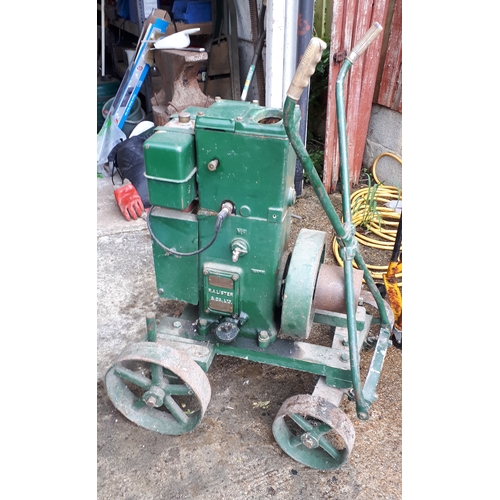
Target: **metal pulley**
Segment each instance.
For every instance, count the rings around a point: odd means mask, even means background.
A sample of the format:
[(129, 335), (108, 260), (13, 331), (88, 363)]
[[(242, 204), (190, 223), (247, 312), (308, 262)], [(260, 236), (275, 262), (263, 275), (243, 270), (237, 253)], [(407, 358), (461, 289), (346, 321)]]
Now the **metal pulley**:
[[(308, 338), (313, 323), (315, 311), (320, 310), (335, 313), (346, 313), (344, 277), (343, 268), (323, 263), (325, 252), (326, 236), (325, 232), (306, 229), (302, 229), (299, 233), (294, 247), (285, 281), (283, 299), (281, 331), (286, 335), (303, 338)], [(363, 272), (353, 268), (353, 280), (354, 300), (357, 304), (360, 295), (363, 277)]]

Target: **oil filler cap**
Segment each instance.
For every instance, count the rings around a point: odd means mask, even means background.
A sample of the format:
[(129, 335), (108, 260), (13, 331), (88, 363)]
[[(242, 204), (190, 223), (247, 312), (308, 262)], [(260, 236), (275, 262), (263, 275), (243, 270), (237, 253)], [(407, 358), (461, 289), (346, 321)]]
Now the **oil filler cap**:
[(219, 324), (215, 331), (215, 335), (221, 342), (226, 344), (232, 342), (237, 336), (239, 332), (239, 328), (233, 323), (228, 321), (226, 321)]
[(182, 123), (189, 123), (190, 121), (190, 113), (186, 112), (180, 112), (178, 115), (179, 122)]

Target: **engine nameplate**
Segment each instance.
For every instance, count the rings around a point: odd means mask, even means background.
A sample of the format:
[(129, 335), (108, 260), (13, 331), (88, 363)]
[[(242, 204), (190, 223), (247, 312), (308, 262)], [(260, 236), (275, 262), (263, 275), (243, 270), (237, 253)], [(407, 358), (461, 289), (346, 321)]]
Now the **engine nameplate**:
[(239, 287), (240, 269), (235, 270), (229, 266), (217, 266), (217, 269), (210, 266), (204, 266), (203, 272), (204, 280), (204, 290), (203, 292), (205, 312), (209, 312), (226, 315), (239, 315), (239, 298), (240, 292)]

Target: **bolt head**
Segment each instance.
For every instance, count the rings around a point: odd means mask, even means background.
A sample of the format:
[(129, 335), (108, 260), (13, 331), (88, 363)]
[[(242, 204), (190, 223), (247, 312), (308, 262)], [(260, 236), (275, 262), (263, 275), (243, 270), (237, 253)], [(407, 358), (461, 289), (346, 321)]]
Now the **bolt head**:
[(163, 400), (165, 396), (165, 392), (161, 388), (156, 386), (152, 386), (143, 396), (142, 398), (146, 405), (150, 407), (159, 407), (163, 404)]
[(269, 338), (269, 334), (266, 330), (262, 330), (259, 334), (259, 340), (262, 341), (267, 341)]
[(301, 436), (301, 441), (303, 445), (310, 449), (315, 448), (317, 448), (319, 444), (319, 441), (308, 433), (306, 433)]
[(216, 159), (214, 159), (210, 161), (207, 166), (208, 170), (213, 172), (214, 171), (218, 168), (219, 164), (219, 161)]
[(154, 407), (156, 403), (156, 399), (152, 396), (150, 396), (146, 401), (147, 406), (152, 407)]

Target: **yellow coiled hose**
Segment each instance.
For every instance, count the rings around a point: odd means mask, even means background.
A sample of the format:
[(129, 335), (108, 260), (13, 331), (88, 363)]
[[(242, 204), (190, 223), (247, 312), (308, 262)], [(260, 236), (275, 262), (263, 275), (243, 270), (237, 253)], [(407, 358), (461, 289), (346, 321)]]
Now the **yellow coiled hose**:
[[(367, 235), (356, 232), (356, 237), (358, 244), (377, 249), (391, 251), (393, 250), (398, 226), (401, 214), (388, 207), (382, 206), (389, 202), (402, 200), (402, 190), (392, 186), (386, 186), (380, 183), (376, 175), (376, 166), (380, 158), (384, 156), (389, 156), (395, 159), (402, 165), (402, 159), (396, 155), (388, 152), (383, 152), (376, 158), (372, 167), (372, 175), (377, 185), (375, 194), (372, 199), (377, 202), (377, 211), (380, 217), (374, 216), (369, 222), (367, 230), (380, 238), (372, 238)], [(351, 210), (354, 212), (354, 207), (359, 204), (359, 200), (371, 196), (374, 186), (358, 190), (352, 194), (350, 198), (351, 204)], [(389, 261), (387, 265), (379, 266), (370, 264), (364, 261), (373, 279), (383, 281), (383, 275), (387, 272)], [(356, 211), (352, 216), (352, 223), (357, 227), (366, 219), (367, 209)], [(343, 261), (340, 256), (337, 238), (333, 239), (332, 249), (335, 257), (339, 265), (343, 266)], [(402, 288), (402, 272), (395, 275), (398, 280), (398, 285)], [(354, 268), (358, 267), (354, 261)]]

